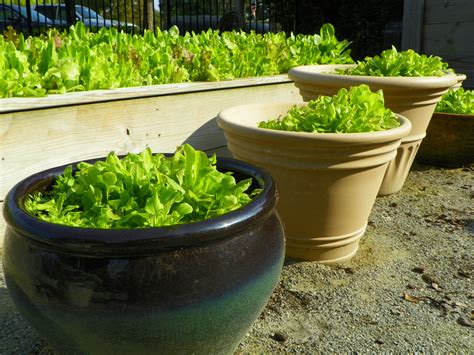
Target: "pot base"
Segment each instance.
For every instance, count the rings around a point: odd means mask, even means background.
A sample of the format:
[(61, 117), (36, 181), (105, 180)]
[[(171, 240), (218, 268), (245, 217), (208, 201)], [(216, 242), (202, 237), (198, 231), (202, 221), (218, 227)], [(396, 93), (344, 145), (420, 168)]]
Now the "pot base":
[(401, 190), (410, 170), (411, 166), (425, 134), (423, 134), (423, 138), (419, 139), (407, 141), (402, 140), (400, 147), (397, 150), (396, 158), (390, 162), (388, 166), (378, 194), (378, 196), (384, 196), (396, 193)]
[(323, 264), (329, 264), (340, 263), (348, 261), (356, 254), (359, 245), (359, 241), (364, 234), (367, 226), (365, 223), (364, 227), (353, 233), (341, 236), (333, 237), (314, 237), (310, 239), (303, 237), (300, 238), (286, 235), (286, 256), (294, 259), (317, 262)]

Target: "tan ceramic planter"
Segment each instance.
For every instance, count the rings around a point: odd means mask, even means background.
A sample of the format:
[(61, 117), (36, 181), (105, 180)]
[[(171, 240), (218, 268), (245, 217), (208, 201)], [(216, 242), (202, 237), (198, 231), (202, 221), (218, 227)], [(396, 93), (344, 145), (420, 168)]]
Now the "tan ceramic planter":
[(458, 77), (454, 74), (447, 74), (441, 77), (385, 77), (344, 75), (332, 74), (337, 69), (347, 68), (355, 65), (317, 65), (296, 67), (290, 70), (288, 75), (294, 82), (306, 102), (320, 95), (334, 95), (340, 88), (366, 84), (373, 90), (383, 89), (386, 106), (390, 108), (395, 112), (408, 118), (412, 124), (412, 129), (409, 135), (403, 139), (396, 158), (390, 164), (378, 195), (387, 195), (400, 191), (407, 176), (418, 149), (426, 133), (427, 128), (437, 103), (445, 92), (452, 86), (458, 84)]
[(469, 164), (474, 162), (474, 115), (466, 115), (443, 113), (434, 113), (427, 131), (427, 135), (422, 144), (417, 155), (417, 161), (428, 164), (439, 166), (454, 168)]
[(254, 164), (270, 171), (278, 186), (280, 197), (277, 207), (285, 226), (287, 246), (286, 256), (298, 259), (309, 260), (325, 263), (342, 262), (351, 258), (357, 250), (359, 240), (365, 231), (368, 218), (379, 189), (388, 164), (395, 156), (401, 140), (410, 131), (411, 123), (400, 115), (401, 127), (392, 130), (368, 133), (336, 134), (329, 133), (319, 134), (300, 132), (287, 132), (257, 128), (258, 122), (277, 117), (286, 113), (292, 104), (285, 104), (259, 104), (238, 106), (222, 111), (218, 117), (218, 125), (224, 129), (228, 147), (234, 157)]
[(459, 89), (462, 85), (463, 81), (466, 80), (467, 76), (464, 74), (456, 74), (458, 79), (458, 82), (454, 84), (451, 88), (451, 89), (455, 90)]

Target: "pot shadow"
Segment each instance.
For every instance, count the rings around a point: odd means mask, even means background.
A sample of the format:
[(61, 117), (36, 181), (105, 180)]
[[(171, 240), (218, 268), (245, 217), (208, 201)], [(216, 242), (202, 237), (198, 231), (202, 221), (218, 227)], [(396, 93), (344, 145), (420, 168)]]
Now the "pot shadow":
[(412, 164), (411, 168), (410, 169), (411, 171), (415, 171), (420, 172), (432, 170), (443, 170), (447, 168), (444, 168), (431, 165), (418, 162), (415, 160)]
[(468, 169), (468, 171), (472, 170), (474, 168), (474, 164), (467, 164), (459, 166), (453, 167), (448, 167), (431, 165), (426, 163), (419, 162), (415, 160), (412, 165), (410, 169), (410, 171), (414, 171), (421, 172), (431, 170), (451, 170), (464, 169)]
[[(0, 354), (40, 354), (44, 355), (49, 354), (54, 354), (54, 352), (46, 343), (18, 312), (15, 306), (7, 288), (2, 284), (0, 287), (0, 329), (3, 329), (0, 333)], [(0, 283), (4, 281), (0, 273)]]
[(468, 219), (464, 227), (467, 232), (473, 235), (474, 235), (474, 220), (472, 219)]
[(227, 149), (227, 142), (222, 129), (218, 127), (217, 122), (217, 116), (209, 120), (197, 129), (190, 135), (184, 140), (183, 144), (188, 144), (192, 146), (196, 149), (202, 150), (207, 153), (214, 153), (214, 152), (220, 156), (224, 156), (229, 157), (231, 156)]

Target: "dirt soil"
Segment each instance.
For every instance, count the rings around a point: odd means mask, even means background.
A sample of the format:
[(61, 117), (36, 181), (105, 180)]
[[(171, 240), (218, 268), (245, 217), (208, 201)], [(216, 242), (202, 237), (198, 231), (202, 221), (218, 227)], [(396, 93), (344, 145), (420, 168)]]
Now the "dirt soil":
[[(457, 169), (444, 169), (414, 164), (402, 191), (395, 195), (378, 198), (371, 215), (368, 228), (355, 257), (348, 263), (330, 266), (287, 260), (279, 284), (262, 314), (237, 349), (239, 353), (322, 352), (473, 352), (473, 306), (474, 292), (471, 284), (474, 274), (473, 252), (474, 220), (474, 166)], [(51, 354), (51, 349), (22, 318), (16, 311), (0, 273), (0, 354)]]

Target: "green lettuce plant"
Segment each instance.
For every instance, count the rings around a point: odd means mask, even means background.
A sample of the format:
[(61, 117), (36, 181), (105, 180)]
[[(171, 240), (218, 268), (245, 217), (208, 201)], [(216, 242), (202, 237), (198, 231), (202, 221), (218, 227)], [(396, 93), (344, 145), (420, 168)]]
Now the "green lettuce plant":
[(474, 115), (474, 90), (465, 90), (462, 87), (456, 90), (450, 90), (442, 96), (441, 100), (436, 107), (435, 112), (462, 114)]
[(448, 69), (448, 64), (439, 57), (435, 56), (427, 56), (423, 54), (419, 54), (412, 50), (403, 51), (401, 52), (397, 51), (395, 47), (391, 49), (385, 50), (379, 55), (372, 57), (366, 57), (364, 61), (358, 61), (354, 68), (340, 70), (336, 71), (341, 74), (373, 76), (385, 76), (390, 77), (399, 76), (410, 77), (433, 76), (441, 76), (452, 70)]
[(259, 123), (258, 127), (262, 128), (298, 132), (327, 133), (352, 133), (378, 131), (394, 128), (399, 126), (400, 124), (394, 113), (389, 109), (384, 107), (384, 100), (382, 91), (372, 92), (367, 85), (359, 85), (361, 86), (352, 87), (348, 90), (344, 88), (340, 89), (336, 95), (332, 96), (321, 96), (311, 101), (305, 106), (293, 106), (284, 117), (279, 118)]
[(194, 150), (190, 145), (185, 144), (177, 149), (176, 153), (168, 158), (162, 154), (152, 155), (151, 150), (146, 149), (138, 155), (130, 153), (121, 160), (113, 151), (107, 157), (105, 161), (98, 161), (93, 164), (82, 162), (78, 164), (76, 172), (70, 166), (65, 169), (63, 174), (57, 177), (52, 188), (44, 192), (37, 192), (27, 197), (24, 203), (25, 210), (32, 215), (49, 222), (79, 227), (94, 228), (134, 228), (166, 226), (200, 221), (222, 215), (248, 204), (259, 191), (247, 192), (253, 179), (247, 179), (237, 182), (230, 172), (223, 173), (216, 170), (216, 156), (209, 157), (203, 152)]
[(89, 32), (81, 22), (62, 33), (52, 29), (45, 36), (24, 38), (23, 35), (4, 37), (0, 36), (0, 98), (11, 97), (39, 96), (68, 92), (196, 81), (212, 81), (286, 73), (292, 67), (298, 65), (332, 63), (337, 64), (352, 63), (348, 40), (338, 41), (332, 25), (326, 24), (321, 27), (319, 34), (288, 36), (284, 33), (259, 34), (232, 31), (221, 33), (211, 30), (197, 34), (193, 33), (180, 34), (176, 26), (165, 32), (157, 28), (155, 32), (147, 31), (142, 35), (124, 33), (112, 28), (102, 28), (96, 33)]

